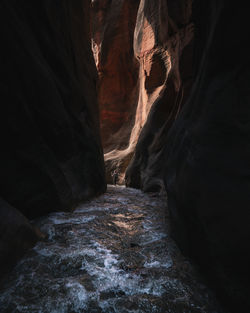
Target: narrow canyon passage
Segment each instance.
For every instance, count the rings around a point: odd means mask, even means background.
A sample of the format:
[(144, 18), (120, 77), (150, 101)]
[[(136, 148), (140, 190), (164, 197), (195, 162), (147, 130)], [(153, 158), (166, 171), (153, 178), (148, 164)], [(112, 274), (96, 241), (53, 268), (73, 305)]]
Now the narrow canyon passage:
[[(225, 0), (211, 1), (185, 0), (44, 0), (38, 1), (0, 0), (0, 67), (1, 71), (0, 86), (0, 313), (33, 313), (128, 312), (217, 313), (221, 311), (212, 293), (230, 313), (250, 313), (250, 212), (250, 94), (249, 85), (250, 77), (249, 12), (243, 4)], [(194, 269), (195, 263), (208, 284), (203, 281)], [(116, 181), (118, 187), (113, 187), (107, 185)]]
[(118, 183), (147, 191), (152, 191), (164, 189), (163, 184), (162, 170), (158, 168), (163, 156), (163, 140), (182, 107), (190, 92), (193, 81), (193, 67), (194, 25), (192, 19), (192, 0), (179, 1), (173, 6), (170, 1), (160, 0), (155, 2), (149, 1), (92, 1), (91, 14), (91, 36), (93, 54), (98, 74), (97, 85), (97, 95), (100, 114), (100, 126), (102, 143), (106, 168), (106, 179), (108, 183), (112, 183), (112, 171), (118, 171)]
[(0, 293), (0, 303), (1, 313), (13, 312), (54, 313), (107, 312), (135, 312), (140, 313), (165, 312), (187, 312), (222, 313), (213, 295), (203, 283), (189, 261), (183, 257), (169, 235), (168, 217), (166, 213), (166, 200), (164, 195), (160, 196), (155, 193), (145, 194), (138, 190), (121, 187), (108, 186), (108, 190), (104, 195), (78, 206), (73, 213), (53, 213), (34, 221), (47, 236), (45, 240), (40, 242), (19, 262), (2, 287)]

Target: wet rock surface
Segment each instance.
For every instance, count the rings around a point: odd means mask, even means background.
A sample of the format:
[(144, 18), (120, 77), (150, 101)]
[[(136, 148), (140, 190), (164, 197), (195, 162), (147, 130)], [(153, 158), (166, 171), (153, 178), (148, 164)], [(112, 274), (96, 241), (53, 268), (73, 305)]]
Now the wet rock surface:
[(0, 280), (4, 274), (14, 266), (16, 261), (25, 254), (28, 249), (34, 246), (40, 236), (43, 236), (36, 229), (32, 227), (27, 219), (19, 212), (2, 199), (0, 197)]
[(78, 206), (73, 213), (53, 213), (34, 222), (47, 235), (47, 239), (38, 243), (17, 265), (6, 281), (2, 283), (0, 291), (0, 307), (2, 313), (13, 312), (40, 312), (44, 313), (79, 312), (184, 312), (200, 312), (209, 313), (222, 312), (212, 293), (204, 284), (190, 262), (181, 255), (178, 248), (169, 236), (168, 216), (166, 215), (165, 196), (154, 194), (147, 195), (138, 190), (109, 186), (107, 193), (98, 198)]

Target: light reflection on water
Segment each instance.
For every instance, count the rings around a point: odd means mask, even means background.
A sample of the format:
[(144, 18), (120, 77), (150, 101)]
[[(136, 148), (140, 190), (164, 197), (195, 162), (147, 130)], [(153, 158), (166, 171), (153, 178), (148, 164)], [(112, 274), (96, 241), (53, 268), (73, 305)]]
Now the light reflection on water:
[(206, 287), (201, 283), (189, 262), (182, 257), (178, 249), (169, 237), (166, 210), (166, 198), (146, 195), (136, 190), (109, 186), (108, 191), (105, 195), (81, 205), (72, 213), (53, 213), (35, 222), (47, 236), (46, 240), (37, 244), (17, 266), (0, 292), (0, 312), (78, 313), (83, 312), (115, 312), (119, 313), (134, 312), (179, 312), (183, 313), (196, 312), (212, 313), (221, 312), (212, 295)]

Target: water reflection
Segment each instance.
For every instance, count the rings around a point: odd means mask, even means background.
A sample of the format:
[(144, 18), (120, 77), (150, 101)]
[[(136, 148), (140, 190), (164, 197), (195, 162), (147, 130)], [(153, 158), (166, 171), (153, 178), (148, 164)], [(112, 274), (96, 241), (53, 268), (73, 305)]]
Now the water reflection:
[(35, 222), (47, 235), (47, 240), (38, 243), (16, 267), (0, 291), (0, 312), (68, 313), (115, 312), (119, 313), (134, 312), (138, 313), (151, 312), (199, 312), (210, 313), (221, 312), (212, 294), (201, 282), (191, 265), (180, 253), (168, 234), (168, 225), (166, 217), (166, 199), (153, 196), (146, 195), (136, 190), (109, 186), (108, 191), (105, 195), (81, 205), (72, 213), (53, 213)]

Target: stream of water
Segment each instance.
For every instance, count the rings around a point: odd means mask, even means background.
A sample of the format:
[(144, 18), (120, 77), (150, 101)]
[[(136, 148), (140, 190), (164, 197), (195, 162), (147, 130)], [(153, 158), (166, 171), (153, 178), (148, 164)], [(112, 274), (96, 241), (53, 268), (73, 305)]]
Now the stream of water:
[(170, 236), (165, 196), (154, 194), (149, 195), (137, 190), (122, 187), (108, 186), (107, 193), (95, 199), (79, 205), (73, 213), (53, 213), (34, 222), (47, 236), (46, 240), (38, 242), (17, 265), (4, 283), (0, 290), (0, 313), (7, 313), (125, 313), (129, 312), (138, 313), (218, 313), (222, 312), (213, 294), (204, 284), (194, 268), (188, 260), (184, 258)]

